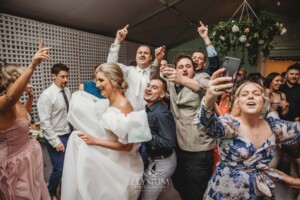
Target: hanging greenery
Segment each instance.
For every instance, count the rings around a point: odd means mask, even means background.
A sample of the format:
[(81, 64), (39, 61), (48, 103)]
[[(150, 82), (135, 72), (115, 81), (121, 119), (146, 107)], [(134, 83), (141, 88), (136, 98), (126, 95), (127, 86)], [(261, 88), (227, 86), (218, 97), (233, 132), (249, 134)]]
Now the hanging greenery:
[(250, 64), (253, 65), (255, 64), (259, 55), (266, 57), (268, 57), (270, 53), (270, 50), (274, 48), (274, 37), (277, 35), (284, 35), (287, 31), (287, 30), (282, 23), (276, 21), (271, 17), (266, 15), (262, 15), (257, 19), (243, 18), (238, 21), (233, 20), (225, 21), (221, 21), (216, 25), (214, 27), (212, 32), (211, 37), (216, 48), (219, 54), (224, 55), (231, 51), (242, 51), (244, 56), (246, 51), (248, 58)]

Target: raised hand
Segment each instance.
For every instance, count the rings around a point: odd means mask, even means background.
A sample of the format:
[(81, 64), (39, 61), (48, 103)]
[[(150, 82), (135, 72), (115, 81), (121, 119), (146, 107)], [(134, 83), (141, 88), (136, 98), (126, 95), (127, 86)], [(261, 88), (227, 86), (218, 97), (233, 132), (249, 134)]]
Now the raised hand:
[(233, 86), (233, 84), (231, 83), (227, 83), (230, 82), (232, 79), (232, 77), (220, 77), (220, 75), (224, 72), (225, 68), (222, 68), (218, 70), (212, 75), (207, 88), (206, 94), (205, 96), (206, 100), (205, 102), (206, 106), (211, 108), (214, 106), (218, 96), (224, 94), (224, 91), (232, 88)]
[(27, 92), (28, 97), (34, 97), (34, 95), (33, 86), (30, 84), (28, 84), (25, 89), (26, 94)]
[(199, 20), (200, 26), (198, 28), (198, 32), (201, 38), (202, 36), (203, 40), (204, 38), (208, 37), (208, 30), (207, 26), (206, 26), (200, 21)]
[(35, 67), (42, 63), (43, 60), (51, 59), (50, 58), (49, 56), (48, 53), (51, 48), (47, 47), (46, 49), (44, 46), (44, 44), (42, 40), (39, 45), (38, 51), (37, 51), (33, 57), (31, 64), (34, 68)]
[(120, 44), (126, 37), (128, 33), (128, 29), (129, 25), (128, 23), (123, 29), (118, 30), (116, 35), (115, 42), (115, 43)]
[(165, 55), (166, 49), (166, 48), (164, 45), (155, 49), (155, 58), (159, 60), (159, 61), (163, 59)]

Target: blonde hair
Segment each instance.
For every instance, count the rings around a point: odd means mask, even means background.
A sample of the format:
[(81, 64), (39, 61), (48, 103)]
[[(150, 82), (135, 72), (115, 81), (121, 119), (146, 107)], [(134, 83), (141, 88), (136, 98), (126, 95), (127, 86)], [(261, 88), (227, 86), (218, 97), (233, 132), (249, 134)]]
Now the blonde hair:
[(4, 65), (0, 66), (0, 96), (4, 95), (11, 84), (15, 82), (21, 75), (25, 70), (21, 65), (13, 64), (9, 64), (5, 63)]
[(128, 88), (128, 84), (125, 82), (124, 77), (123, 71), (121, 69), (118, 64), (112, 63), (103, 63), (96, 68), (95, 73), (101, 72), (108, 78), (115, 89), (119, 89), (123, 91), (124, 94), (127, 88)]
[(246, 81), (240, 85), (236, 90), (233, 97), (231, 102), (231, 106), (230, 106), (232, 109), (232, 104), (237, 104), (238, 102), (239, 97), (240, 93), (244, 86), (249, 85), (247, 84), (252, 84), (254, 85), (261, 91), (263, 100), (264, 100), (264, 102), (268, 101), (269, 99), (265, 93), (265, 89), (260, 85), (254, 82), (248, 81)]

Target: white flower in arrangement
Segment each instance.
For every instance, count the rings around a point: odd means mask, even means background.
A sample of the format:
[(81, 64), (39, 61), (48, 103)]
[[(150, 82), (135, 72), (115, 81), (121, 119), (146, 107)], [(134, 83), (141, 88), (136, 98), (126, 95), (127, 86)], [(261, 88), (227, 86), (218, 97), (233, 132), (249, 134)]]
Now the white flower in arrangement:
[(247, 40), (246, 36), (244, 35), (243, 35), (239, 37), (239, 41), (242, 43), (246, 42)]
[(260, 40), (257, 42), (261, 45), (264, 44), (264, 40)]
[(244, 33), (249, 33), (250, 31), (250, 27), (249, 29), (248, 27), (244, 29)]
[(278, 28), (280, 23), (278, 21), (277, 23), (276, 21), (276, 25)]
[(215, 30), (212, 34), (212, 35), (214, 38), (216, 34)]
[(279, 26), (280, 29), (284, 28), (283, 27), (283, 23), (280, 23)]
[(226, 38), (225, 37), (221, 35), (220, 38), (221, 41), (225, 41)]
[(250, 45), (251, 44), (247, 43), (246, 42), (245, 47), (249, 47)]
[(239, 27), (237, 25), (233, 25), (232, 30), (232, 32), (238, 32), (239, 31)]
[(280, 32), (280, 35), (283, 35), (287, 33), (287, 29), (283, 27)]

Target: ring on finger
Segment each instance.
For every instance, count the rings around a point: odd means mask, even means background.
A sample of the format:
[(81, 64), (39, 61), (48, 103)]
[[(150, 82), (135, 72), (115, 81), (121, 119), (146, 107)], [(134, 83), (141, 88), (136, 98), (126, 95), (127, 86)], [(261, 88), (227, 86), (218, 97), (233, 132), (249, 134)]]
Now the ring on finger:
[(217, 92), (219, 91), (219, 87), (217, 85), (215, 88), (216, 93)]

